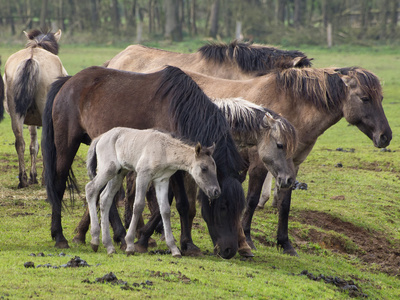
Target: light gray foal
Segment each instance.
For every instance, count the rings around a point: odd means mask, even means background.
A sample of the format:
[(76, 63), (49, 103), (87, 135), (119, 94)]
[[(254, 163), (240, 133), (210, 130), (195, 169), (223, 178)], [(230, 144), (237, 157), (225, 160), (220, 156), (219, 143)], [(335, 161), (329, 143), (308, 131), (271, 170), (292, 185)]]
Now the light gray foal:
[[(153, 181), (165, 231), (165, 240), (174, 257), (180, 257), (181, 253), (175, 244), (170, 221), (170, 206), (168, 199), (169, 178), (178, 170), (184, 170), (191, 174), (195, 181), (210, 199), (214, 199), (220, 196), (221, 191), (217, 178), (215, 162), (212, 156), (215, 147), (202, 147), (199, 143), (194, 147), (188, 145), (166, 133), (151, 129), (141, 130), (118, 127), (107, 132), (93, 140), (88, 152), (87, 165), (89, 175), (92, 180), (86, 185), (86, 197), (89, 209), (91, 224), (91, 245), (94, 251), (98, 250), (100, 232), (100, 228), (97, 216), (96, 203), (100, 194), (100, 204), (102, 241), (107, 250), (108, 255), (114, 253), (115, 249), (112, 243), (109, 228), (109, 210), (115, 194), (119, 190), (125, 176), (130, 171), (137, 172), (135, 201), (133, 211), (133, 216), (126, 237), (127, 247), (126, 251), (128, 255), (134, 253), (134, 242), (138, 220), (143, 211), (145, 204), (145, 195), (149, 184)], [(101, 193), (100, 192), (103, 187), (106, 187)]]

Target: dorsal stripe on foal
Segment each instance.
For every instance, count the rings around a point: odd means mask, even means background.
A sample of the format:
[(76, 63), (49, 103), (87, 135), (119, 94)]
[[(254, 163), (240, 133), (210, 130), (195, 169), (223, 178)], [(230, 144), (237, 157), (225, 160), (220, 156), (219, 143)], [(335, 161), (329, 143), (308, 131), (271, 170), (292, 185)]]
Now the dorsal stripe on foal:
[(333, 69), (337, 72), (344, 75), (347, 75), (356, 79), (359, 86), (362, 90), (371, 100), (381, 102), (382, 88), (380, 82), (377, 76), (371, 72), (365, 69), (360, 67), (355, 66), (353, 67), (339, 68)]
[(293, 59), (297, 57), (304, 57), (298, 67), (311, 67), (311, 60), (307, 58), (305, 54), (296, 50), (287, 51), (272, 47), (257, 45), (235, 41), (234, 41), (229, 44), (209, 44), (202, 47), (198, 50), (202, 55), (204, 59), (220, 63), (226, 62), (226, 60), (230, 60), (236, 62), (243, 72), (252, 72), (256, 71), (260, 72), (259, 75), (264, 75), (269, 71), (276, 68), (288, 68), (293, 67)]
[(298, 141), (296, 131), (292, 124), (284, 118), (273, 111), (248, 101), (240, 97), (238, 98), (213, 98), (212, 100), (219, 108), (222, 111), (229, 123), (233, 134), (243, 135), (242, 136), (244, 140), (246, 135), (253, 135), (254, 139), (258, 139), (260, 134), (267, 126), (264, 122), (264, 116), (267, 114), (276, 121), (276, 125), (274, 129), (268, 130), (268, 134), (273, 134), (277, 139), (281, 139), (286, 147), (287, 154), (290, 158), (296, 149)]
[(32, 47), (31, 48), (39, 47), (56, 55), (58, 55), (59, 50), (59, 46), (54, 36), (54, 33), (48, 32), (49, 33), (44, 33), (38, 29), (34, 29), (27, 33), (29, 40), (26, 45), (26, 48)]
[(327, 111), (335, 111), (340, 108), (340, 105), (342, 101), (346, 96), (349, 90), (348, 88), (338, 74), (332, 69), (321, 69), (305, 68), (301, 69), (297, 68), (289, 68), (291, 69), (279, 70), (274, 71), (276, 82), (276, 87), (281, 90), (288, 93), (297, 101), (307, 101), (320, 109), (323, 109)]

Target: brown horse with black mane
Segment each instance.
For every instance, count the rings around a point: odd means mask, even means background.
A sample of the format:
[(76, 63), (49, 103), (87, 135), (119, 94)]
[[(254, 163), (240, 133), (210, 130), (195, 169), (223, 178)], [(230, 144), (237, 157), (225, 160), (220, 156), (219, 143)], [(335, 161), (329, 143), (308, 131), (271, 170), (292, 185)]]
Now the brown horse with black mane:
[[(52, 205), (52, 222), (51, 233), (56, 242), (56, 247), (68, 247), (68, 243), (62, 232), (61, 219), (62, 201), (73, 160), (81, 143), (89, 143), (94, 138), (114, 127), (126, 127), (139, 129), (158, 128), (175, 133), (180, 137), (207, 146), (216, 145), (213, 155), (217, 168), (218, 179), (221, 189), (221, 196), (211, 202), (204, 193), (200, 192), (202, 214), (206, 222), (217, 253), (224, 258), (232, 258), (238, 250), (238, 233), (241, 228), (240, 219), (244, 206), (244, 194), (239, 178), (239, 172), (243, 167), (243, 162), (231, 136), (230, 129), (225, 117), (203, 92), (192, 79), (179, 69), (174, 67), (168, 67), (158, 72), (147, 74), (133, 73), (98, 67), (90, 67), (71, 77), (61, 78), (53, 84), (48, 96), (43, 119), (43, 158), (46, 169), (45, 176), (48, 199)], [(182, 173), (178, 172), (172, 178), (172, 186), (176, 200), (178, 211), (182, 216), (189, 206), (184, 189)], [(181, 250), (185, 255), (197, 248), (192, 241), (188, 219), (181, 218), (182, 233), (181, 238)], [(125, 233), (116, 234), (121, 238), (118, 242), (123, 242)], [(114, 207), (114, 213), (119, 214)]]
[(273, 69), (282, 69), (294, 67), (311, 67), (311, 60), (303, 53), (296, 50), (289, 51), (267, 46), (234, 41), (229, 44), (209, 44), (202, 47), (195, 53), (190, 54), (173, 52), (147, 47), (140, 45), (131, 45), (103, 65), (108, 67), (123, 70), (132, 70), (133, 65), (136, 72), (144, 72), (167, 65), (170, 65), (215, 77), (230, 79), (246, 79), (264, 75)]

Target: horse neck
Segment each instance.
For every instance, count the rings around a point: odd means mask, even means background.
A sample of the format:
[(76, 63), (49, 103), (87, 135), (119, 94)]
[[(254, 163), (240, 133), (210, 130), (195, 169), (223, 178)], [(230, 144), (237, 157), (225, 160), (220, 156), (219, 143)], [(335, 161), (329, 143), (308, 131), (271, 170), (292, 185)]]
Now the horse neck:
[(181, 170), (185, 171), (190, 172), (192, 164), (193, 164), (195, 157), (193, 148), (185, 144), (173, 141), (165, 145), (165, 150), (166, 156), (165, 161), (169, 166), (171, 168), (175, 170)]

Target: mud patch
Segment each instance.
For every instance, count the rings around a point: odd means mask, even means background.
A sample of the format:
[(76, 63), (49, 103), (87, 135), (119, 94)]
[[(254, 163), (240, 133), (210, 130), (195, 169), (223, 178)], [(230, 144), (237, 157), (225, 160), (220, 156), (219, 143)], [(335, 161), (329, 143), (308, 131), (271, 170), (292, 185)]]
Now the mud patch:
[[(352, 223), (343, 221), (326, 213), (315, 211), (301, 211), (294, 216), (292, 220), (322, 229), (321, 231), (313, 229), (309, 230), (307, 236), (297, 230), (290, 231), (295, 243), (300, 244), (306, 241), (315, 243), (321, 246), (321, 248), (328, 249), (347, 254), (354, 254), (362, 261), (369, 264), (374, 264), (382, 271), (390, 275), (394, 275), (400, 277), (400, 244), (398, 241), (392, 246), (382, 233), (376, 232), (371, 232), (356, 226)], [(330, 231), (339, 233), (345, 236), (357, 246), (355, 247), (349, 246), (348, 241), (344, 238), (329, 232)]]

